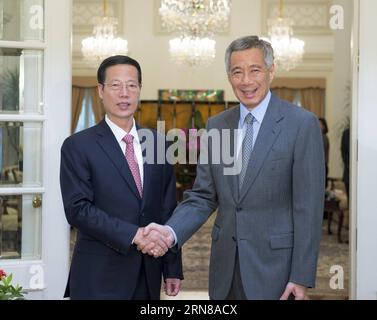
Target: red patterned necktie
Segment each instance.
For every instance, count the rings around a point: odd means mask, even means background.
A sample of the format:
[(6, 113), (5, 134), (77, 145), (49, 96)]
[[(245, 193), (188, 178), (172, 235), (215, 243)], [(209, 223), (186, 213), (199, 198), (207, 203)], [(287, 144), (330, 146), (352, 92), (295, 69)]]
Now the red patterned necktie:
[(143, 191), (140, 174), (139, 167), (134, 151), (133, 142), (134, 137), (132, 135), (128, 134), (123, 138), (123, 140), (126, 144), (126, 148), (125, 155), (127, 161), (133, 177), (138, 190), (141, 197), (142, 197), (143, 193)]

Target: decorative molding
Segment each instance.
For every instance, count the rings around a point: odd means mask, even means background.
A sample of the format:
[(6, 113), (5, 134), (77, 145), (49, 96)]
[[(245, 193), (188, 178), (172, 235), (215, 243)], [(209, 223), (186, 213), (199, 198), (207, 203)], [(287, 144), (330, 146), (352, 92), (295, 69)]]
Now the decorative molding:
[(288, 88), (298, 90), (308, 88), (317, 88), (326, 89), (326, 78), (324, 77), (302, 77), (298, 78), (294, 77), (274, 77), (272, 84), (271, 82), (271, 87), (272, 89), (285, 87)]
[[(83, 34), (87, 35), (92, 34), (93, 28), (93, 17), (103, 16), (103, 5), (102, 1), (96, 0), (75, 0), (73, 4), (72, 10), (72, 14), (73, 34)], [(107, 16), (114, 17), (118, 19), (118, 23), (117, 28), (119, 34), (121, 34), (123, 29), (123, 0), (108, 0)]]
[[(292, 18), (294, 22), (293, 30), (295, 35), (329, 35), (333, 33), (329, 26), (330, 16), (329, 10), (332, 2), (331, 0), (284, 0), (284, 16)], [(261, 28), (263, 36), (268, 34), (267, 26), (267, 22), (269, 18), (277, 17), (279, 13), (279, 1), (275, 0), (264, 0), (262, 3), (262, 17), (261, 21), (262, 25)]]

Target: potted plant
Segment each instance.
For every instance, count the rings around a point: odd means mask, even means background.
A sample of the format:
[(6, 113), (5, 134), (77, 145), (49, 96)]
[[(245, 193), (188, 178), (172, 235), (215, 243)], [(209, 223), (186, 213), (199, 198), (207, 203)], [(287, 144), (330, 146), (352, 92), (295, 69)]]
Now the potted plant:
[(4, 271), (4, 270), (0, 269), (0, 300), (23, 300), (24, 298), (24, 294), (22, 290), (22, 287), (18, 285), (14, 286), (11, 283), (13, 276), (12, 274), (7, 275)]

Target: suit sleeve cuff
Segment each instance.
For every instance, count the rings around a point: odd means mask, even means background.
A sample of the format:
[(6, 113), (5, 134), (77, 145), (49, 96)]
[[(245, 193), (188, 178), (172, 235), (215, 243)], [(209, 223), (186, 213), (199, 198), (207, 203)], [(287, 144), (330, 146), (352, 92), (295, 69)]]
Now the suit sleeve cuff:
[(168, 225), (165, 226), (171, 231), (171, 232), (174, 238), (174, 242), (170, 247), (170, 248), (174, 247), (177, 243), (177, 237), (175, 232), (172, 227), (171, 227)]

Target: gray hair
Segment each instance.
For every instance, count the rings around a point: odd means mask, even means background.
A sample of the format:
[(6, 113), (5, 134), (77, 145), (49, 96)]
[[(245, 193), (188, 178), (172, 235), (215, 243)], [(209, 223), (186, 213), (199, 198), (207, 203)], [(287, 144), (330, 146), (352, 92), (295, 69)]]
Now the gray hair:
[(227, 73), (231, 72), (230, 71), (230, 64), (231, 54), (236, 51), (241, 51), (253, 48), (257, 48), (261, 50), (264, 56), (264, 60), (267, 67), (269, 70), (272, 66), (274, 61), (274, 56), (273, 49), (270, 43), (266, 41), (261, 39), (257, 36), (245, 36), (235, 40), (230, 44), (226, 50), (225, 57), (225, 64)]

